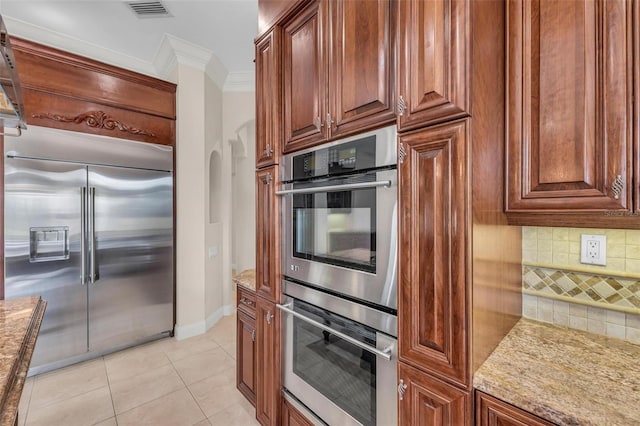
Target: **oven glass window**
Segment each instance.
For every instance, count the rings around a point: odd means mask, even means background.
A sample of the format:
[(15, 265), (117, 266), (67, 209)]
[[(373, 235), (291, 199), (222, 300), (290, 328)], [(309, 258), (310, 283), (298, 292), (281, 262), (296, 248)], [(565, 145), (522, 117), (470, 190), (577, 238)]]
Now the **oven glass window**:
[(299, 258), (375, 273), (376, 265), (376, 188), (368, 188), (355, 190), (306, 194), (295, 194), (293, 198), (293, 256)]
[[(293, 322), (293, 372), (311, 386), (364, 425), (376, 425), (376, 359), (375, 355), (304, 321), (294, 317)], [(319, 308), (296, 300), (294, 310), (302, 314), (371, 346), (376, 346), (376, 335), (375, 330)]]

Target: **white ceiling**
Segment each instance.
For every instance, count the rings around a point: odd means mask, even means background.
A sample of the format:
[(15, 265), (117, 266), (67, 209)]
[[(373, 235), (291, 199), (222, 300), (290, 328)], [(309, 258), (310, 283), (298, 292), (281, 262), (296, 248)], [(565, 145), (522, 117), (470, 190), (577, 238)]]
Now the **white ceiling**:
[(0, 0), (0, 10), (10, 34), (22, 37), (114, 64), (150, 74), (154, 73), (153, 62), (165, 33), (196, 45), (209, 51), (221, 61), (229, 74), (253, 73), (253, 40), (257, 33), (257, 0), (162, 0), (173, 17), (139, 19), (122, 0)]

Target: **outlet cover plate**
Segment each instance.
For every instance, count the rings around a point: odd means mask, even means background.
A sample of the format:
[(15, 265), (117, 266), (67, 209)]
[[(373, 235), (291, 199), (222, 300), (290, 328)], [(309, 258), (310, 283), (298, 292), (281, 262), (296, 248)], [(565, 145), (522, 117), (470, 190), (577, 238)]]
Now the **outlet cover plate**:
[(581, 263), (586, 264), (606, 266), (606, 235), (599, 235), (581, 234)]

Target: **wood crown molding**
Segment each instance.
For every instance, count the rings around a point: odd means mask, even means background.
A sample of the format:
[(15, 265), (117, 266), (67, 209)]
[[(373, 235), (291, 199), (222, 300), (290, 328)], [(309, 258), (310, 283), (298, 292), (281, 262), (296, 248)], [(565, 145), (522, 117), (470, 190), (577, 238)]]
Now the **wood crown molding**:
[(31, 114), (31, 118), (43, 119), (47, 119), (59, 122), (80, 124), (83, 123), (90, 127), (101, 129), (114, 130), (118, 130), (135, 135), (142, 135), (156, 138), (154, 133), (144, 130), (135, 128), (123, 123), (102, 111), (89, 111), (72, 117), (57, 114), (45, 113), (35, 113)]

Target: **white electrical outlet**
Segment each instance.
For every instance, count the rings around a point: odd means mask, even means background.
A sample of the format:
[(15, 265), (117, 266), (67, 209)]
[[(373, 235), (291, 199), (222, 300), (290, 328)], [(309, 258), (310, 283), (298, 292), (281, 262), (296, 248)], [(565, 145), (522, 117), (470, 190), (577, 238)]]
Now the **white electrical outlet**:
[(606, 235), (597, 235), (581, 234), (581, 263), (606, 266)]

